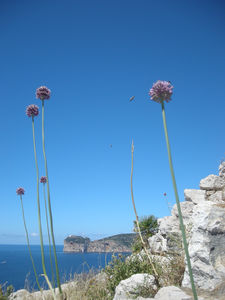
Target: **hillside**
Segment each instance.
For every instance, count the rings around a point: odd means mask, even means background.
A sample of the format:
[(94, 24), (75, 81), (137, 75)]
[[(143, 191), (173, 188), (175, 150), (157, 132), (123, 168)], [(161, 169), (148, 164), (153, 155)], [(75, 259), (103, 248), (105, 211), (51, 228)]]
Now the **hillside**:
[(63, 251), (66, 252), (131, 252), (131, 246), (133, 242), (136, 235), (137, 234), (119, 234), (117, 235), (116, 235), (97, 240), (92, 241), (91, 242), (89, 238), (83, 238), (85, 237), (71, 235), (64, 240), (64, 247)]
[(135, 233), (130, 233), (132, 234), (120, 234), (108, 237), (98, 240), (99, 241), (105, 241), (105, 242), (109, 241), (113, 241), (119, 244), (124, 246), (131, 247), (132, 244), (136, 235)]

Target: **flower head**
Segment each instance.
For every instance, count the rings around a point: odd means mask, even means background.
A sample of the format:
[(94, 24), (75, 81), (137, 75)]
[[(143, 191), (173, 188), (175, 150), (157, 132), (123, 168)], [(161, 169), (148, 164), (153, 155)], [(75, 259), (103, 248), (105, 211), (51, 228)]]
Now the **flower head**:
[(173, 91), (173, 87), (169, 81), (162, 81), (158, 80), (157, 82), (153, 84), (152, 88), (150, 90), (149, 94), (152, 100), (156, 102), (160, 103), (165, 100), (167, 102), (168, 102), (172, 99), (171, 98)]
[(17, 195), (24, 195), (25, 191), (22, 187), (19, 187), (19, 189), (18, 187), (16, 191)]
[(50, 97), (51, 92), (50, 89), (49, 90), (46, 86), (43, 86), (39, 87), (36, 91), (36, 98), (42, 100), (49, 99)]
[(166, 192), (165, 194), (164, 192), (164, 196), (167, 196)]
[(39, 110), (38, 106), (37, 106), (33, 104), (31, 105), (29, 105), (26, 109), (26, 113), (28, 117), (32, 117), (31, 116), (33, 117), (38, 115), (39, 114)]
[(46, 183), (47, 181), (47, 177), (46, 176), (42, 176), (40, 179), (41, 184), (42, 183)]

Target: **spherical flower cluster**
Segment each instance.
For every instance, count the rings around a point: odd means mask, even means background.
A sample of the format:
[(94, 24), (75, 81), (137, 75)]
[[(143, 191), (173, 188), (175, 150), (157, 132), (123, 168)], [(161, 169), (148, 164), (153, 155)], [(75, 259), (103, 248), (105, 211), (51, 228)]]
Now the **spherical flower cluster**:
[(39, 110), (38, 106), (37, 106), (33, 104), (31, 105), (29, 105), (26, 109), (26, 113), (28, 117), (32, 117), (31, 116), (33, 117), (38, 115), (39, 114)]
[(36, 91), (36, 98), (42, 100), (49, 99), (50, 97), (51, 92), (50, 89), (49, 90), (46, 86), (43, 86), (39, 87)]
[(18, 187), (16, 191), (17, 195), (24, 195), (25, 191), (22, 187), (19, 187), (19, 189)]
[(168, 102), (172, 99), (171, 98), (173, 91), (173, 87), (169, 81), (162, 81), (158, 80), (157, 82), (153, 84), (152, 88), (150, 90), (149, 94), (152, 100), (156, 102), (160, 103), (164, 101)]
[(42, 176), (40, 179), (41, 184), (42, 183), (46, 183), (47, 181), (47, 177), (46, 176)]

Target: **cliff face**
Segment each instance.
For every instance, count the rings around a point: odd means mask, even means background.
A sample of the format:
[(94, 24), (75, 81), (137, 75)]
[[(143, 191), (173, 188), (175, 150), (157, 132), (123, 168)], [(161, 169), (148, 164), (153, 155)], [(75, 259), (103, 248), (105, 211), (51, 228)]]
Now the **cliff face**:
[(93, 241), (90, 241), (90, 239), (72, 235), (68, 237), (64, 240), (64, 247), (63, 251), (66, 252), (99, 252), (131, 252), (131, 246), (135, 237), (135, 234), (119, 234), (121, 235), (117, 235), (102, 239)]
[(63, 251), (66, 252), (87, 252), (87, 248), (90, 242), (90, 239), (88, 238), (84, 238), (80, 236), (76, 236), (72, 235), (68, 237), (64, 240), (64, 247)]
[[(193, 275), (195, 284), (198, 290), (207, 291), (207, 295), (212, 292), (223, 293), (223, 299), (225, 299), (224, 295), (225, 287), (225, 253), (224, 249), (225, 241), (225, 160), (219, 167), (219, 176), (212, 174), (204, 178), (200, 182), (200, 189), (184, 189), (185, 201), (180, 203), (185, 227)], [(180, 231), (177, 205), (175, 204), (172, 210), (171, 215), (158, 220), (159, 230), (155, 235), (149, 238), (149, 246), (152, 253), (167, 257), (172, 253), (183, 253), (181, 232)], [(187, 264), (186, 266), (182, 283), (182, 287), (187, 288), (191, 288), (191, 284)], [(208, 299), (218, 299), (217, 297), (207, 298)]]

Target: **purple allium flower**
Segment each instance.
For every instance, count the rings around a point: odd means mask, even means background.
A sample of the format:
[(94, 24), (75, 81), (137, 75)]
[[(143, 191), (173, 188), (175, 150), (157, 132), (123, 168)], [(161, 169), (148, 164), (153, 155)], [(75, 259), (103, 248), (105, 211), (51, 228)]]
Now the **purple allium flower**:
[(24, 195), (25, 191), (22, 187), (19, 187), (19, 189), (18, 187), (16, 191), (17, 195)]
[(33, 104), (31, 105), (29, 105), (26, 109), (26, 113), (28, 117), (32, 117), (31, 116), (33, 117), (38, 115), (39, 114), (39, 110), (38, 106), (37, 106)]
[(158, 80), (157, 82), (153, 84), (152, 88), (150, 90), (149, 94), (152, 100), (156, 102), (160, 103), (165, 100), (167, 102), (168, 102), (172, 99), (171, 98), (173, 91), (173, 87), (169, 81), (162, 81)]
[(51, 92), (50, 89), (49, 90), (46, 86), (43, 86), (39, 87), (36, 91), (36, 98), (42, 100), (49, 99), (50, 97)]
[(47, 181), (47, 177), (46, 176), (42, 176), (40, 179), (41, 184), (42, 183), (46, 183)]

